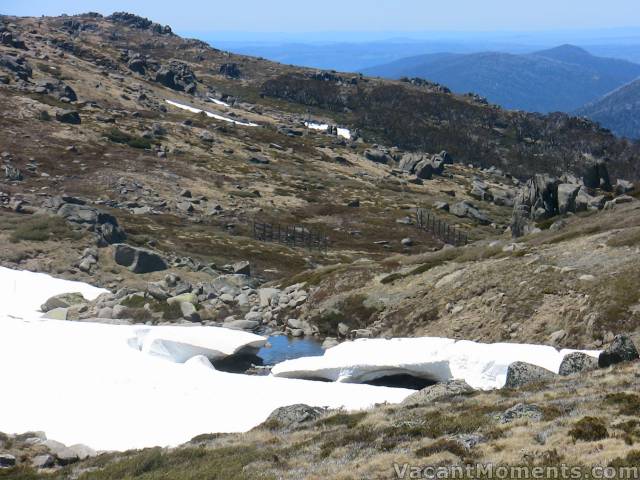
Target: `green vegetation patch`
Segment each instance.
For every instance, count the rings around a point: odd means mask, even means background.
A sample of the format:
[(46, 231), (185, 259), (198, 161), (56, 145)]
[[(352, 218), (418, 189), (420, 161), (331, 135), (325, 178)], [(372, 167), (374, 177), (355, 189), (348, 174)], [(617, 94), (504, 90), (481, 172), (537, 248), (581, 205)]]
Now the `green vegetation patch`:
[(131, 147), (141, 149), (151, 149), (152, 145), (151, 140), (142, 137), (134, 136), (130, 135), (116, 128), (113, 128), (107, 132), (107, 138), (114, 143), (125, 144)]
[(22, 241), (42, 241), (64, 239), (78, 240), (82, 238), (82, 234), (72, 230), (67, 222), (60, 217), (52, 216), (37, 215), (26, 219), (19, 224), (11, 234), (11, 242), (16, 243)]
[(312, 324), (317, 326), (321, 334), (326, 335), (334, 335), (338, 332), (338, 324), (343, 323), (347, 325), (352, 329), (364, 328), (368, 326), (374, 316), (380, 311), (378, 307), (374, 306), (369, 306), (365, 303), (367, 299), (366, 295), (358, 294), (354, 294), (347, 297), (341, 301), (332, 309), (315, 316), (310, 320)]
[[(105, 468), (100, 470), (86, 473), (80, 476), (79, 480), (118, 480), (129, 479), (152, 480), (169, 479), (192, 480), (242, 480), (256, 477), (251, 475), (245, 468), (250, 464), (267, 460), (269, 456), (269, 448), (258, 449), (251, 446), (243, 446), (242, 448), (228, 447), (215, 449), (197, 448), (183, 448), (169, 451), (158, 448), (148, 449), (128, 455), (119, 460), (102, 466), (100, 456), (91, 463)], [(262, 478), (274, 478), (266, 476)]]

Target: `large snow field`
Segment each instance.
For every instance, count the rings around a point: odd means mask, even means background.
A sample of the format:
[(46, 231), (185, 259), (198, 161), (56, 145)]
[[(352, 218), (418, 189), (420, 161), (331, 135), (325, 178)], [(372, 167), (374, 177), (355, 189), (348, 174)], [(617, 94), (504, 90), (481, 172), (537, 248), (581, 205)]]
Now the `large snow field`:
[[(272, 371), (273, 376), (288, 378), (313, 378), (348, 383), (360, 383), (391, 375), (406, 374), (439, 382), (460, 379), (464, 380), (473, 388), (485, 390), (504, 387), (508, 366), (514, 362), (519, 361), (537, 365), (557, 373), (564, 356), (574, 350), (559, 350), (549, 346), (504, 343), (488, 344), (431, 337), (422, 338), (364, 339), (343, 343), (327, 350), (324, 356), (293, 359), (277, 364)], [(584, 351), (597, 358), (599, 351)]]
[(4, 391), (0, 398), (0, 431), (14, 434), (36, 429), (45, 431), (49, 437), (67, 444), (83, 443), (97, 450), (120, 450), (153, 446), (174, 446), (202, 433), (246, 431), (263, 422), (272, 411), (278, 407), (299, 403), (336, 408), (360, 409), (384, 402), (399, 402), (411, 394), (411, 390), (230, 374), (216, 371), (203, 353), (210, 357), (223, 356), (248, 346), (255, 349), (265, 341), (264, 337), (238, 331), (211, 327), (158, 327), (113, 325), (85, 322), (72, 322), (41, 319), (37, 310), (51, 295), (79, 291), (91, 299), (103, 291), (87, 285), (55, 279), (45, 275), (0, 269), (0, 361)]

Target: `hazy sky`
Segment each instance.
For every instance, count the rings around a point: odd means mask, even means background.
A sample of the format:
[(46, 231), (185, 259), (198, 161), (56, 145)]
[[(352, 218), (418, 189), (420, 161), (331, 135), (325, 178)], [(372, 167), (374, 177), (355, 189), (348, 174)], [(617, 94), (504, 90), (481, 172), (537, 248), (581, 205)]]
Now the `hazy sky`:
[(324, 0), (307, 1), (301, 0), (188, 0), (168, 1), (154, 0), (0, 0), (0, 13), (14, 15), (54, 15), (95, 11), (105, 14), (123, 10), (139, 14), (161, 23), (170, 25), (179, 32), (205, 32), (228, 31), (261, 32), (376, 31), (466, 31), (582, 29), (640, 26), (640, 0)]

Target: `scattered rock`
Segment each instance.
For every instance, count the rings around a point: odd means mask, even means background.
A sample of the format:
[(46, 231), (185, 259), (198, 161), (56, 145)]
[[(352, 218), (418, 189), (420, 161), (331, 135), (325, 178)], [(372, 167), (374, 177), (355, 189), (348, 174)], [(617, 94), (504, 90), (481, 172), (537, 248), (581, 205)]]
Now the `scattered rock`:
[(165, 270), (169, 267), (166, 262), (162, 257), (156, 253), (151, 251), (134, 247), (124, 244), (115, 244), (114, 258), (117, 264), (126, 267), (131, 271), (138, 274), (148, 273)]
[(556, 377), (556, 374), (548, 370), (541, 367), (523, 362), (514, 362), (508, 367), (505, 385), (505, 388), (517, 388), (532, 382), (550, 380)]
[(52, 455), (46, 454), (41, 454), (43, 455), (38, 455), (32, 458), (31, 462), (31, 466), (36, 469), (41, 469), (54, 467), (55, 463), (55, 459)]
[(374, 149), (367, 149), (364, 154), (367, 159), (373, 162), (383, 164), (387, 164), (391, 163), (392, 159), (389, 155), (384, 152), (380, 150)]
[(518, 403), (501, 414), (496, 417), (499, 423), (505, 424), (520, 419), (525, 418), (535, 422), (541, 421), (543, 417), (543, 412), (538, 406), (530, 404)]
[(6, 453), (0, 453), (0, 468), (10, 468), (15, 466), (16, 464), (16, 457), (10, 454)]
[(564, 356), (559, 369), (559, 375), (565, 376), (588, 371), (594, 370), (598, 368), (598, 359), (581, 352), (574, 352)]
[(445, 383), (439, 383), (425, 388), (407, 397), (402, 403), (403, 406), (416, 405), (428, 405), (436, 401), (470, 393), (476, 391), (463, 380), (452, 380)]
[(463, 201), (455, 204), (450, 207), (449, 211), (454, 215), (460, 217), (465, 217), (473, 219), (479, 222), (480, 224), (487, 225), (491, 223), (491, 220), (483, 213), (479, 210), (471, 203), (467, 201)]
[(56, 118), (59, 122), (63, 123), (72, 124), (81, 124), (81, 120), (80, 116), (78, 112), (73, 110), (62, 110), (56, 112)]
[(47, 300), (41, 307), (41, 311), (45, 313), (58, 308), (68, 308), (74, 305), (83, 304), (88, 302), (81, 293), (64, 293), (52, 297)]
[(247, 275), (251, 275), (251, 270), (250, 263), (247, 261), (241, 261), (243, 262), (238, 262), (234, 264), (233, 263), (232, 270), (235, 275), (236, 274)]
[(284, 430), (289, 430), (294, 429), (306, 423), (316, 420), (326, 413), (328, 409), (317, 407), (313, 407), (303, 404), (297, 404), (278, 408), (271, 413), (267, 419), (261, 426), (271, 429)]

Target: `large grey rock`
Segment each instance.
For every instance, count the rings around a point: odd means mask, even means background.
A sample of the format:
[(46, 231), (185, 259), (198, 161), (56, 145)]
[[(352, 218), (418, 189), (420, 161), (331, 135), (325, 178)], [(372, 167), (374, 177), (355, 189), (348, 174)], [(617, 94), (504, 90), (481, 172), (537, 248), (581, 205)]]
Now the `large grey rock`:
[(252, 331), (256, 329), (261, 324), (257, 321), (247, 320), (235, 320), (228, 322), (224, 323), (223, 326), (230, 329), (239, 330)]
[(413, 153), (408, 153), (403, 155), (398, 165), (400, 169), (410, 174), (414, 173), (416, 167), (424, 158), (422, 155)]
[(387, 164), (392, 161), (391, 157), (387, 154), (380, 150), (374, 149), (367, 149), (365, 152), (365, 156), (367, 159), (376, 163)]
[(449, 211), (454, 215), (461, 217), (465, 217), (473, 219), (484, 225), (491, 223), (490, 219), (483, 213), (479, 210), (471, 203), (467, 201), (463, 201), (450, 206)]
[(584, 372), (594, 370), (598, 368), (598, 359), (581, 352), (574, 352), (564, 356), (559, 369), (559, 375), (566, 376), (581, 372)]
[(599, 368), (605, 368), (612, 365), (624, 362), (637, 360), (639, 357), (638, 351), (635, 345), (629, 336), (625, 335), (617, 335), (609, 346), (601, 352), (598, 361)]
[(635, 187), (633, 183), (629, 181), (622, 179), (617, 179), (615, 187), (615, 191), (618, 195), (622, 195), (634, 190)]
[(41, 469), (53, 467), (55, 464), (55, 459), (52, 455), (46, 454), (42, 454), (36, 456), (32, 458), (31, 462), (31, 466), (36, 469)]
[(415, 173), (418, 178), (425, 180), (431, 179), (436, 173), (436, 171), (430, 159), (423, 160), (415, 166)]
[(523, 362), (514, 362), (508, 367), (505, 385), (505, 388), (517, 388), (532, 382), (550, 380), (556, 377), (556, 374), (548, 370), (541, 367)]
[(64, 293), (62, 294), (56, 295), (48, 299), (41, 307), (41, 311), (45, 313), (55, 309), (62, 308), (62, 309), (72, 307), (70, 306), (87, 303), (87, 301), (81, 293)]
[(519, 403), (497, 416), (498, 422), (503, 424), (510, 423), (518, 419), (525, 418), (536, 422), (542, 420), (543, 416), (543, 413), (541, 409), (535, 405)]
[(439, 383), (425, 388), (407, 397), (402, 403), (403, 406), (418, 405), (427, 405), (437, 401), (473, 392), (475, 390), (463, 380), (452, 380), (445, 383)]
[(68, 447), (61, 443), (53, 440), (47, 440), (42, 443), (57, 459), (57, 463), (63, 466), (65, 466), (87, 458), (96, 456), (98, 454), (92, 449), (84, 445), (80, 444), (73, 445)]
[(138, 274), (148, 273), (165, 270), (169, 267), (166, 262), (162, 257), (156, 253), (148, 250), (137, 248), (124, 244), (115, 244), (114, 258), (117, 264), (126, 267), (131, 271)]
[(196, 308), (193, 303), (187, 302), (181, 302), (180, 307), (183, 318), (189, 321), (194, 322), (198, 322), (201, 320), (200, 316), (197, 312)]
[(0, 468), (10, 468), (15, 466), (16, 464), (16, 457), (8, 453), (0, 453)]
[(63, 82), (64, 81), (49, 78), (47, 79), (39, 80), (36, 84), (36, 92), (40, 93), (44, 93), (55, 96), (59, 99), (67, 99), (70, 101), (77, 101), (77, 94), (70, 86)]
[(263, 425), (271, 429), (286, 430), (290, 430), (309, 422), (316, 420), (327, 412), (327, 408), (313, 407), (303, 404), (297, 404), (278, 408), (271, 413)]
[(236, 262), (232, 267), (233, 271), (234, 274), (249, 275), (251, 274), (251, 270), (250, 263), (247, 261)]
[(81, 124), (81, 118), (78, 112), (73, 110), (62, 110), (56, 112), (56, 120), (62, 123), (73, 124)]
[(583, 177), (583, 182), (586, 187), (594, 189), (599, 188), (606, 190), (611, 190), (611, 183), (606, 162), (602, 160), (594, 160), (587, 163), (584, 169)]
[(0, 55), (0, 69), (8, 70), (18, 78), (22, 80), (28, 80), (32, 75), (32, 69), (26, 60), (22, 57), (14, 57), (7, 55)]
[(189, 93), (193, 93), (195, 90), (195, 85), (197, 80), (195, 75), (189, 66), (183, 62), (173, 61), (166, 65), (162, 66), (156, 74), (155, 79), (156, 81), (164, 86), (172, 89)]
[(563, 183), (558, 185), (557, 195), (558, 203), (558, 212), (561, 214), (565, 214), (568, 212), (576, 212), (576, 198), (581, 187), (579, 185)]

